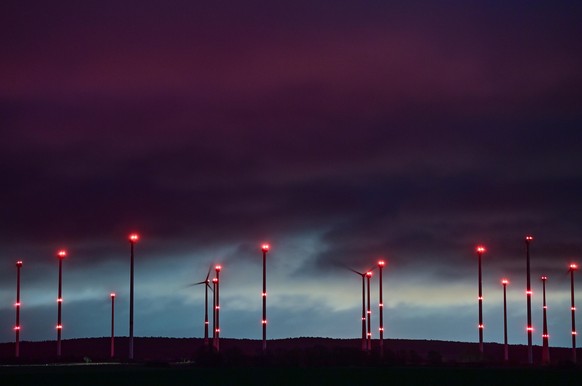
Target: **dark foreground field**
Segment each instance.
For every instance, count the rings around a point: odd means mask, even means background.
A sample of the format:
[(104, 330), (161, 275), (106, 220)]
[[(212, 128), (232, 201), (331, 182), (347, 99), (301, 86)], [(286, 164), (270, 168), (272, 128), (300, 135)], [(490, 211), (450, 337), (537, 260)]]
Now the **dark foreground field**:
[(572, 368), (522, 368), (478, 367), (417, 366), (381, 367), (263, 367), (258, 366), (240, 367), (198, 367), (187, 365), (158, 366), (150, 365), (91, 365), (76, 365), (38, 366), (7, 366), (0, 368), (0, 384), (4, 386), (19, 385), (57, 385), (61, 386), (122, 385), (154, 385), (158, 386), (185, 385), (575, 385), (580, 384), (582, 373)]

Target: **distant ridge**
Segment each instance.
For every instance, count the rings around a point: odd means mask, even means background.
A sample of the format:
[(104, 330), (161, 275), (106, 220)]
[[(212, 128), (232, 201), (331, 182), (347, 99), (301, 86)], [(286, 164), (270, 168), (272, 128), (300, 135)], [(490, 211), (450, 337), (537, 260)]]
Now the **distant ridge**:
[[(477, 343), (430, 340), (386, 339), (384, 361), (405, 364), (477, 363), (478, 353)], [(360, 339), (346, 339), (307, 337), (276, 339), (268, 340), (268, 349), (273, 357), (285, 358), (289, 357), (304, 361), (311, 355), (315, 361), (319, 355), (321, 361), (327, 356), (333, 358), (362, 356), (360, 349)], [(137, 337), (135, 341), (135, 360), (142, 362), (179, 362), (200, 360), (201, 356), (208, 355), (204, 350), (202, 338)], [(126, 361), (128, 354), (128, 337), (115, 338), (116, 358), (109, 358), (110, 337), (96, 338), (69, 339), (62, 342), (62, 361), (67, 362)], [(262, 340), (221, 338), (221, 356), (233, 361), (260, 356)], [(29, 342), (23, 341), (20, 348), (21, 356), (18, 363), (56, 362), (56, 341)], [(503, 345), (498, 343), (485, 343), (485, 363), (501, 363), (503, 356)], [(510, 345), (509, 350), (510, 362), (514, 364), (525, 363), (527, 345)], [(550, 347), (550, 357), (553, 363), (568, 362), (571, 356), (571, 348)], [(5, 363), (14, 363), (14, 343), (1, 343), (0, 348), (0, 362)], [(541, 362), (541, 346), (534, 346), (534, 361)], [(379, 358), (378, 352), (374, 351), (372, 355)], [(372, 347), (377, 350), (377, 340)]]

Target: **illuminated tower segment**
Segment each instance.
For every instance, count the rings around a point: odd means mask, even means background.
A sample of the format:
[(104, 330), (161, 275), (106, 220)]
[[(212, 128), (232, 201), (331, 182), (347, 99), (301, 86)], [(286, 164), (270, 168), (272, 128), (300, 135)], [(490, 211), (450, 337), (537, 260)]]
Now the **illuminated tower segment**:
[(57, 254), (58, 259), (59, 263), (58, 282), (58, 292), (57, 305), (58, 309), (57, 326), (56, 325), (57, 333), (57, 357), (61, 358), (61, 344), (62, 322), (62, 304), (63, 300), (62, 295), (62, 262), (64, 258), (65, 258), (67, 254), (65, 250), (60, 250)]
[(483, 346), (483, 328), (484, 330), (482, 305), (483, 301), (482, 286), (482, 254), (486, 251), (485, 247), (481, 246), (477, 246), (476, 249), (478, 257), (478, 314), (479, 320), (478, 324), (479, 344), (479, 352), (482, 360), (484, 351)]
[(570, 264), (569, 268), (571, 283), (571, 321), (572, 329), (571, 333), (572, 337), (572, 360), (575, 365), (577, 363), (576, 348), (576, 334), (577, 336), (575, 321), (575, 313), (576, 309), (575, 305), (574, 288), (574, 273), (579, 267), (575, 264)]
[(380, 351), (380, 355), (383, 356), (383, 347), (384, 334), (383, 315), (383, 278), (382, 274), (385, 263), (382, 259), (378, 262), (379, 272), (379, 335)]
[(130, 250), (130, 301), (129, 308), (130, 306), (129, 315), (129, 360), (134, 360), (134, 341), (133, 337), (134, 317), (134, 248), (135, 244), (139, 239), (139, 235), (135, 233), (129, 234)]
[(542, 283), (543, 297), (543, 323), (542, 344), (543, 342), (542, 349), (542, 363), (547, 365), (550, 361), (549, 350), (549, 338), (547, 322), (547, 315), (546, 292), (546, 285), (547, 277), (542, 275), (541, 279)]
[(508, 354), (508, 343), (507, 320), (507, 293), (506, 295), (507, 286), (510, 282), (506, 279), (502, 279), (501, 284), (502, 282), (503, 290), (503, 304), (504, 304), (503, 308), (504, 330), (504, 361), (507, 363), (509, 359)]
[(23, 265), (22, 261), (16, 261), (17, 272), (17, 276), (16, 299), (15, 307), (16, 315), (16, 321), (14, 331), (15, 329), (15, 357), (19, 359), (20, 347), (20, 305), (21, 307), (20, 298), (20, 271)]
[(531, 301), (532, 295), (530, 275), (530, 244), (533, 239), (533, 236), (525, 236), (526, 252), (526, 289), (527, 311), (527, 327), (526, 325), (528, 344), (528, 348), (527, 352), (528, 356), (528, 362), (530, 365), (533, 364), (533, 359), (532, 336), (533, 330), (531, 310)]
[(266, 274), (266, 257), (267, 253), (270, 249), (270, 244), (263, 244), (261, 248), (262, 252), (262, 260), (263, 264), (262, 269), (262, 288), (263, 286), (262, 293), (262, 349), (263, 353), (266, 353), (267, 341), (266, 343), (267, 333), (267, 313), (266, 309), (267, 301)]

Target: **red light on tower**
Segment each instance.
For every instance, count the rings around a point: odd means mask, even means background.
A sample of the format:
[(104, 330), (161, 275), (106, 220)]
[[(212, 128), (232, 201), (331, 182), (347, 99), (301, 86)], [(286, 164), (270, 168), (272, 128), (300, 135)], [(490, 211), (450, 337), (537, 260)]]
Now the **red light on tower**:
[(220, 265), (216, 265), (215, 268), (216, 271), (220, 271), (222, 268), (222, 266)]
[(133, 233), (129, 235), (129, 238), (130, 242), (134, 243), (138, 241), (139, 239), (139, 235), (137, 233)]
[(57, 257), (60, 259), (62, 259), (67, 256), (67, 252), (64, 250), (60, 250), (59, 252), (58, 250)]
[(570, 264), (569, 268), (571, 269), (569, 270), (577, 270), (578, 268), (577, 264)]
[(509, 284), (509, 280), (504, 278), (504, 279), (501, 280), (502, 285), (507, 285)]
[(261, 246), (261, 250), (264, 252), (268, 252), (270, 248), (270, 245), (268, 244), (264, 244)]
[(476, 250), (478, 253), (482, 253), (486, 252), (486, 248), (485, 247), (480, 245), (481, 246), (477, 246), (476, 249)]

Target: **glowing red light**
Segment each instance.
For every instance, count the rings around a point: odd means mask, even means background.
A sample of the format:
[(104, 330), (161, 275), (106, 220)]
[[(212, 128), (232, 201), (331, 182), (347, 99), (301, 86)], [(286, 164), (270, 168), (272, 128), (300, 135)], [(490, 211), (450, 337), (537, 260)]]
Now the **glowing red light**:
[(526, 295), (530, 296), (534, 293), (533, 292), (532, 290), (526, 290)]
[(264, 291), (262, 294), (262, 297), (266, 297), (267, 295), (266, 291), (265, 293)]
[(370, 337), (371, 337), (372, 334), (371, 333), (367, 333), (367, 336)]
[(571, 307), (571, 310), (574, 311), (576, 310), (576, 307)]
[(20, 326), (15, 326), (14, 329), (15, 330), (17, 331), (21, 329)]
[(112, 293), (110, 294), (111, 298), (113, 298), (117, 295), (114, 293)]
[(502, 279), (501, 283), (504, 285), (505, 285), (509, 284), (509, 280), (507, 279)]
[(267, 324), (267, 320), (262, 320), (262, 324)]
[(20, 307), (21, 303), (20, 302), (16, 302), (15, 305), (15, 307)]
[(379, 331), (384, 331), (384, 329), (385, 328), (381, 327), (380, 326)]
[(62, 259), (62, 258), (66, 257), (67, 253), (65, 250), (60, 250), (59, 252), (58, 250), (57, 256)]
[(570, 269), (571, 270), (577, 270), (578, 267), (577, 264), (572, 263), (572, 265), (571, 263), (569, 267)]
[(483, 298), (484, 297), (480, 296), (479, 295), (478, 300), (483, 300)]
[(542, 338), (549, 338), (549, 334), (542, 334)]
[(577, 332), (576, 331), (572, 331), (572, 335), (577, 335)]
[(265, 243), (266, 244), (262, 244), (261, 249), (264, 252), (268, 252), (270, 248), (270, 245)]
[(17, 261), (16, 264), (17, 267), (22, 267), (23, 263), (22, 261)]
[(368, 309), (367, 314), (371, 314), (371, 311), (369, 310)]
[(476, 247), (476, 251), (479, 253), (484, 253), (486, 250), (484, 246), (480, 245)]
[(214, 330), (218, 333), (221, 331), (219, 330), (221, 329), (217, 328)]
[(548, 306), (543, 306), (543, 309), (548, 309)]
[(209, 324), (209, 322), (207, 321), (203, 322), (206, 324)]
[(526, 330), (529, 331), (533, 331), (534, 330), (533, 327), (527, 327)]
[(63, 301), (63, 299), (61, 298), (57, 298), (57, 302), (62, 303)]
[(367, 277), (372, 277), (372, 272), (370, 271), (369, 270), (366, 274)]
[(383, 307), (383, 303), (379, 303), (379, 307)]
[(138, 241), (139, 239), (139, 235), (137, 233), (133, 233), (129, 235), (129, 239), (131, 243), (134, 243)]
[(217, 283), (218, 281), (218, 279), (217, 278), (213, 278), (212, 282), (213, 280), (213, 283)]
[(383, 267), (385, 266), (385, 261), (381, 260), (378, 262), (378, 266)]
[(543, 281), (547, 280), (547, 276), (541, 276), (541, 280)]
[(216, 265), (215, 268), (216, 271), (220, 271), (222, 268), (222, 266), (220, 265)]
[(57, 324), (56, 329), (62, 329), (62, 325), (58, 325)]
[(525, 239), (527, 241), (532, 241), (533, 239), (533, 237), (531, 236), (526, 236)]
[(478, 327), (480, 329), (484, 329), (484, 325), (483, 324), (479, 324)]

